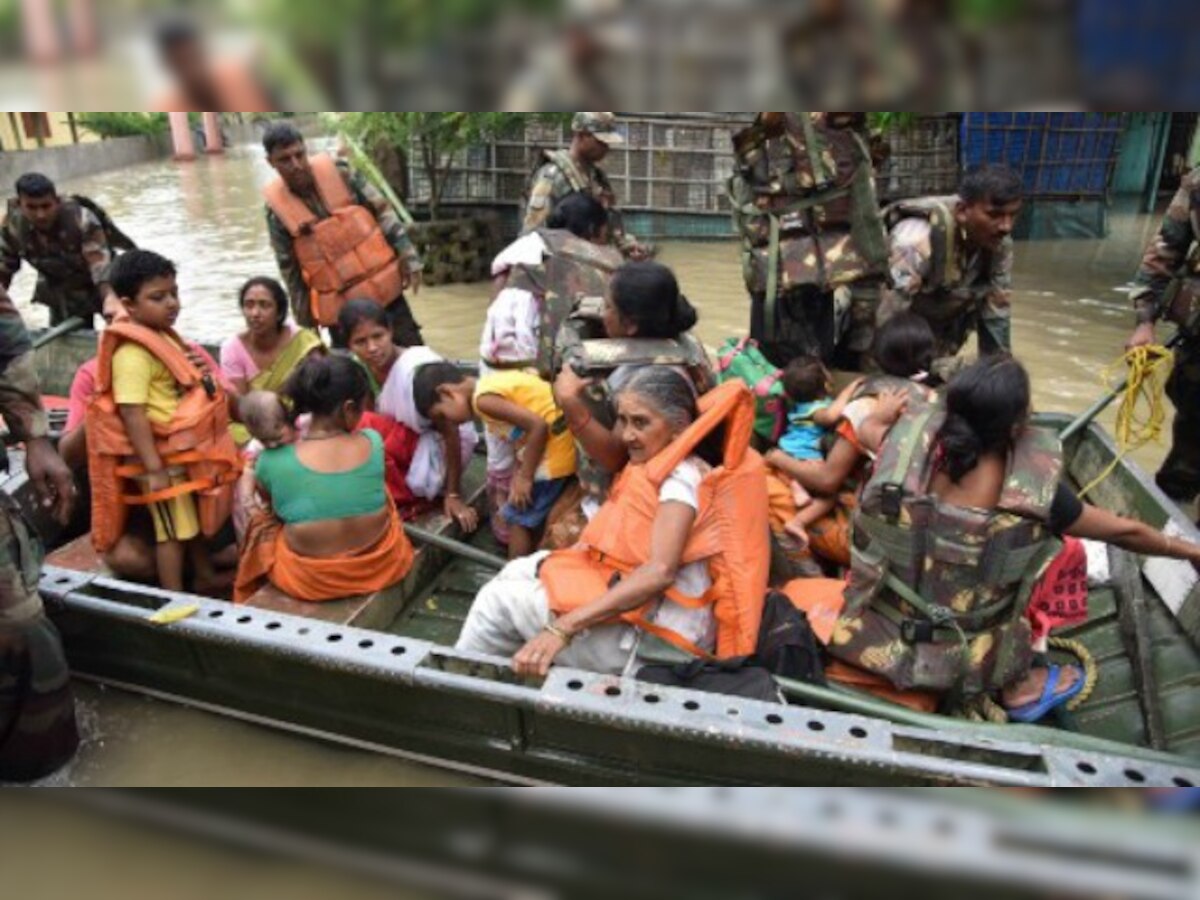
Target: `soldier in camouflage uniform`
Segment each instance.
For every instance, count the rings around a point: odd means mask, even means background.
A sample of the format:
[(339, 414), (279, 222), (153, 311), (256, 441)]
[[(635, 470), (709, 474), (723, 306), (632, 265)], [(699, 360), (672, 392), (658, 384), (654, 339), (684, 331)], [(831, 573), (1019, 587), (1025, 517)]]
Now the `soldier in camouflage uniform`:
[(1169, 208), (1158, 235), (1147, 250), (1136, 280), (1140, 287), (1133, 295), (1138, 325), (1129, 346), (1143, 346), (1154, 342), (1155, 322), (1165, 317), (1179, 326), (1187, 337), (1176, 351), (1175, 366), (1166, 389), (1176, 408), (1173, 448), (1157, 477), (1158, 485), (1171, 497), (1181, 504), (1191, 503), (1200, 491), (1200, 168), (1196, 168), (1185, 177)]
[(889, 229), (891, 287), (885, 291), (878, 318), (880, 324), (897, 313), (910, 309), (930, 322), (937, 340), (935, 372), (946, 380), (961, 364), (955, 359), (972, 333), (977, 331), (982, 355), (1011, 351), (1011, 315), (1010, 296), (1013, 255), (1012, 229), (1021, 209), (1023, 187), (1018, 175), (1007, 167), (985, 166), (966, 175), (958, 196), (900, 201), (887, 210), (884, 217)]
[(8, 290), (23, 260), (40, 273), (32, 302), (49, 307), (51, 325), (56, 325), (71, 317), (80, 317), (90, 328), (103, 303), (104, 296), (111, 291), (105, 278), (115, 249), (131, 249), (133, 244), (114, 227), (102, 210), (84, 197), (60, 198), (53, 183), (43, 175), (28, 172), (16, 182), (16, 199), (10, 200), (6, 217), (0, 233), (0, 288)]
[[(338, 166), (354, 199), (373, 214), (387, 240), (402, 263), (407, 283), (414, 295), (419, 293), (422, 281), (423, 263), (414, 244), (390, 203), (361, 173), (352, 173), (347, 164), (339, 160)], [(292, 192), (301, 198), (312, 212), (323, 219), (329, 216), (316, 189), (303, 137), (293, 126), (281, 122), (270, 129), (263, 137), (268, 159)], [(317, 327), (310, 300), (310, 292), (294, 249), (292, 236), (274, 211), (267, 205), (265, 212), (270, 240), (298, 324), (305, 328)], [(392, 319), (395, 339), (399, 346), (418, 346), (424, 343), (419, 326), (405, 297), (402, 295), (386, 306)], [(331, 330), (336, 346), (345, 346), (345, 339), (334, 326)]]
[[(0, 488), (0, 781), (32, 781), (61, 768), (74, 754), (78, 741), (69, 673), (57, 631), (46, 617), (37, 590), (42, 556), (37, 535), (14, 500)], [(75, 492), (72, 476), (47, 439), (47, 417), (42, 408), (29, 335), (7, 292), (0, 288), (0, 411), (13, 437), (26, 443), (25, 471), (42, 499), (53, 507), (54, 516), (62, 523), (67, 522)]]
[(782, 368), (799, 355), (814, 355), (847, 368), (860, 368), (873, 342), (879, 291), (886, 277), (886, 245), (875, 189), (871, 152), (865, 139), (865, 115), (860, 113), (761, 112), (753, 125), (733, 137), (737, 166), (728, 186), (736, 229), (742, 238), (744, 278), (752, 300), (751, 333), (771, 362)]
[(611, 148), (623, 144), (625, 139), (615, 130), (615, 116), (610, 112), (580, 112), (572, 119), (573, 139), (569, 148), (546, 152), (546, 161), (535, 173), (529, 189), (529, 200), (523, 226), (523, 233), (529, 233), (544, 225), (557, 203), (575, 190), (593, 195), (610, 212), (609, 240), (628, 259), (643, 260), (654, 256), (654, 249), (626, 231), (616, 204), (616, 197), (608, 177), (599, 165)]

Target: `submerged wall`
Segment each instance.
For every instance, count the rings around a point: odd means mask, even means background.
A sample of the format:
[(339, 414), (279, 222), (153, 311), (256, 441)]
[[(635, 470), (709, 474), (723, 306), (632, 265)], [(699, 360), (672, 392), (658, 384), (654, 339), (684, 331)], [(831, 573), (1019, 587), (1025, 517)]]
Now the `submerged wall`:
[(28, 172), (40, 172), (56, 182), (81, 178), (101, 172), (150, 161), (166, 156), (171, 149), (167, 136), (140, 136), (120, 138), (82, 144), (49, 148), (0, 152), (0, 196), (8, 196), (17, 177)]

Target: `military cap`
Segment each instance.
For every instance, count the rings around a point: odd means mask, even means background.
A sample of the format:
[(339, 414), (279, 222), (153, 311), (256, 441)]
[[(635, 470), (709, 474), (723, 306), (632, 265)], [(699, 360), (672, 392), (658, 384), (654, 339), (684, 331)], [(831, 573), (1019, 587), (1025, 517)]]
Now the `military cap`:
[(572, 131), (588, 133), (609, 146), (616, 146), (624, 143), (624, 138), (616, 129), (615, 115), (611, 112), (577, 112), (574, 117), (572, 123)]

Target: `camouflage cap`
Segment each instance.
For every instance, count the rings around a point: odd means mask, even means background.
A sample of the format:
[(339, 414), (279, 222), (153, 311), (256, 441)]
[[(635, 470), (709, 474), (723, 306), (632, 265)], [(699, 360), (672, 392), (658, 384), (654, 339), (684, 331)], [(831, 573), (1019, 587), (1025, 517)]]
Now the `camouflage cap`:
[(615, 115), (611, 112), (577, 112), (572, 121), (572, 128), (574, 132), (581, 132), (588, 133), (609, 146), (616, 146), (624, 143), (624, 138), (616, 129)]

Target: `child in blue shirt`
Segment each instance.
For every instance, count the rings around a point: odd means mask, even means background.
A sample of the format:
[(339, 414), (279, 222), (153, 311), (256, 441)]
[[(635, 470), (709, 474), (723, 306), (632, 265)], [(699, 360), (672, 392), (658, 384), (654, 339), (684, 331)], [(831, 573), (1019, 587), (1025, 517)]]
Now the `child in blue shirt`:
[(779, 442), (780, 449), (795, 459), (802, 461), (824, 459), (822, 441), (829, 432), (836, 428), (855, 392), (863, 383), (862, 379), (852, 382), (834, 399), (832, 378), (820, 359), (813, 356), (803, 356), (795, 359), (787, 366), (783, 378), (784, 389), (792, 405), (788, 418), (788, 428)]
[[(782, 380), (785, 392), (792, 406), (788, 416), (788, 427), (779, 442), (779, 449), (798, 461), (819, 461), (824, 459), (823, 443), (827, 435), (838, 427), (847, 406), (865, 379), (860, 379), (851, 383), (834, 398), (832, 377), (820, 359), (814, 356), (801, 356), (791, 361), (785, 370)], [(807, 546), (807, 528), (834, 510), (838, 501), (832, 498), (814, 498), (794, 480), (790, 483), (799, 514), (785, 530), (803, 546)]]

